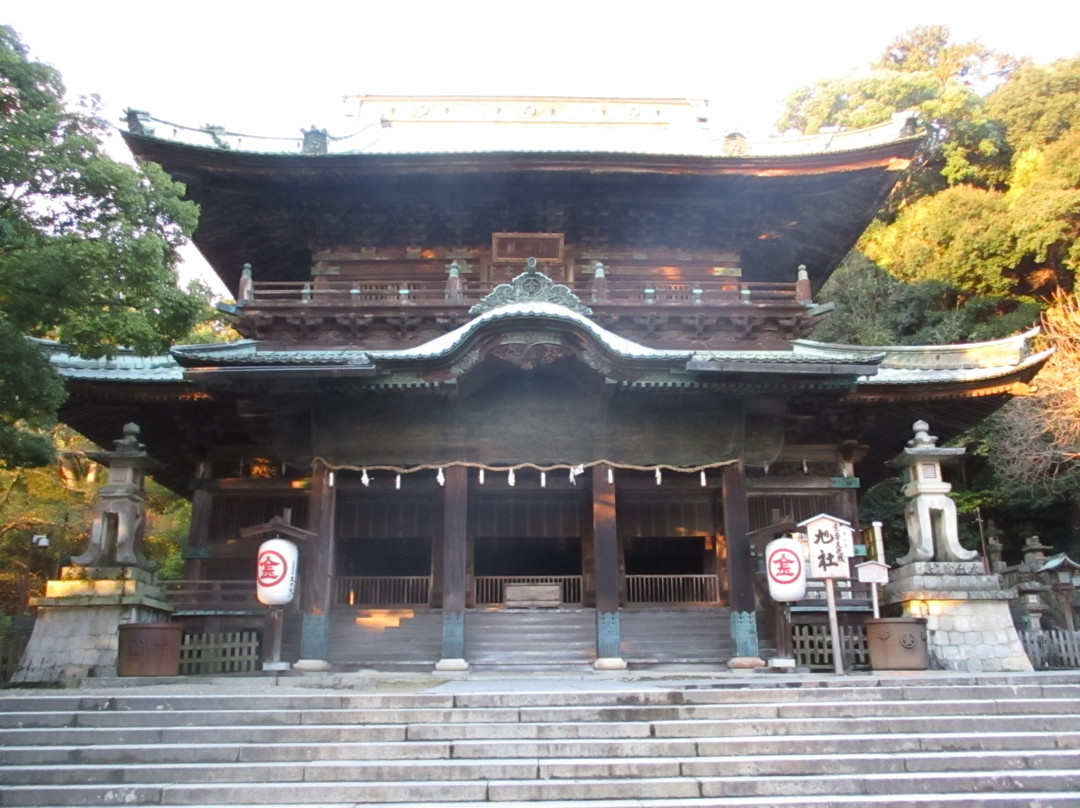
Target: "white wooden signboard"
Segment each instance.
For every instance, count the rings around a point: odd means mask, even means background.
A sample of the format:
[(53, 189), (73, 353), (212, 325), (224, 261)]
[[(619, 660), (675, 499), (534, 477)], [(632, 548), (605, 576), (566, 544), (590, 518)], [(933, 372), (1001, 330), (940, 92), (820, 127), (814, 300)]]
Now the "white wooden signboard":
[(809, 578), (820, 579), (850, 578), (849, 559), (853, 556), (854, 544), (850, 523), (832, 516), (822, 514), (800, 523), (807, 536), (809, 551)]

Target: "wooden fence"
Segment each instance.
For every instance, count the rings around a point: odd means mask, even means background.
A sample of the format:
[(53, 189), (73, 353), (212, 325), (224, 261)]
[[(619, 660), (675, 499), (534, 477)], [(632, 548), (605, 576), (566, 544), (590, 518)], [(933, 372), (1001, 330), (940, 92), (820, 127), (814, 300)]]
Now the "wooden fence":
[(1080, 668), (1080, 632), (1069, 632), (1061, 630), (1048, 630), (1039, 632), (1027, 631), (1018, 631), (1021, 642), (1033, 666), (1037, 670)]
[(260, 665), (260, 641), (258, 632), (251, 630), (208, 634), (185, 634), (181, 644), (179, 674), (184, 675), (243, 673), (257, 671)]
[[(792, 649), (796, 664), (801, 667), (807, 667), (813, 670), (834, 670), (834, 665), (832, 644), (829, 626), (814, 624), (794, 624), (792, 628)], [(844, 670), (869, 666), (868, 642), (865, 630), (861, 625), (839, 625)]]

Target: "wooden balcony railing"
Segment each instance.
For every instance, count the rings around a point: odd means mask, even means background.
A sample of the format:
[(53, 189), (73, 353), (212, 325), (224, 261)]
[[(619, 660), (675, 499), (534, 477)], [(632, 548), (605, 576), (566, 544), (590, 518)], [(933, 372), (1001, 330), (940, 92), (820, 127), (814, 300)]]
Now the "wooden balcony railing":
[(714, 603), (718, 600), (719, 592), (717, 575), (626, 575), (627, 599), (628, 603)]
[(430, 596), (430, 576), (339, 576), (334, 579), (334, 603), (338, 605), (428, 605)]
[[(260, 282), (252, 284), (250, 295), (240, 301), (243, 305), (261, 309), (303, 306), (368, 309), (434, 306), (471, 306), (483, 299), (497, 285), (471, 281), (462, 283), (460, 289), (450, 289), (444, 282), (422, 281), (372, 281), (368, 282), (320, 281), (314, 282)], [(590, 279), (568, 285), (586, 305), (647, 307), (658, 306), (719, 306), (795, 304), (798, 300), (795, 283), (773, 283), (741, 282), (731, 279), (685, 282), (660, 282), (624, 281), (608, 278), (601, 285)]]
[(171, 602), (181, 611), (197, 610), (202, 611), (246, 611), (265, 608), (256, 598), (256, 585), (253, 579), (243, 580), (183, 580), (163, 581), (161, 585)]
[(474, 576), (474, 589), (476, 605), (492, 605), (504, 603), (504, 585), (509, 584), (556, 584), (561, 585), (562, 604), (580, 604), (582, 599), (582, 575), (571, 575), (567, 576)]

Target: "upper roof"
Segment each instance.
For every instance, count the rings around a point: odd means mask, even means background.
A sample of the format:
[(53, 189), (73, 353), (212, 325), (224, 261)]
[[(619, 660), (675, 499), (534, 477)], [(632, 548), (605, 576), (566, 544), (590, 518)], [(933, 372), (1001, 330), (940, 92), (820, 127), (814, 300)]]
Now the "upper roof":
[(195, 146), (141, 134), (126, 133), (125, 140), (139, 159), (157, 162), (182, 183), (203, 211), (194, 241), (234, 294), (243, 265), (251, 262), (260, 281), (301, 281), (310, 276), (313, 251), (338, 247), (477, 247), (497, 232), (564, 232), (569, 246), (633, 251), (737, 252), (747, 281), (788, 282), (802, 263), (818, 286), (856, 241), (916, 152), (921, 139), (906, 133), (906, 118), (898, 119), (869, 130), (755, 143), (693, 125), (556, 122), (545, 124), (472, 121), (428, 126), (392, 120), (367, 131), (371, 138), (351, 153), (272, 154)]
[(313, 127), (294, 138), (262, 137), (229, 132), (220, 127), (190, 127), (160, 120), (142, 112), (129, 112), (129, 125), (134, 134), (156, 135), (195, 146), (255, 153), (299, 153), (317, 141), (327, 154), (383, 154), (594, 153), (702, 156), (792, 156), (849, 151), (892, 142), (911, 134), (911, 112), (900, 112), (880, 124), (855, 130), (833, 127), (812, 135), (781, 135), (753, 138), (713, 123), (709, 101), (699, 99), (499, 96), (403, 96), (355, 95), (344, 98), (348, 116), (356, 122), (345, 135)]

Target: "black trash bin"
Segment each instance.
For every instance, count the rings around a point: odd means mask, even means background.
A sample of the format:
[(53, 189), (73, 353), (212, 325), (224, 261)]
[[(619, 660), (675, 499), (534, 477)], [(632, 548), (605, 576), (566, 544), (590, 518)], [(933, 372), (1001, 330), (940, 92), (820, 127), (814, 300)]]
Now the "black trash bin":
[(184, 627), (177, 623), (160, 622), (156, 623), (132, 623), (119, 625), (119, 648), (117, 670), (118, 676), (175, 676), (179, 674), (180, 646)]

